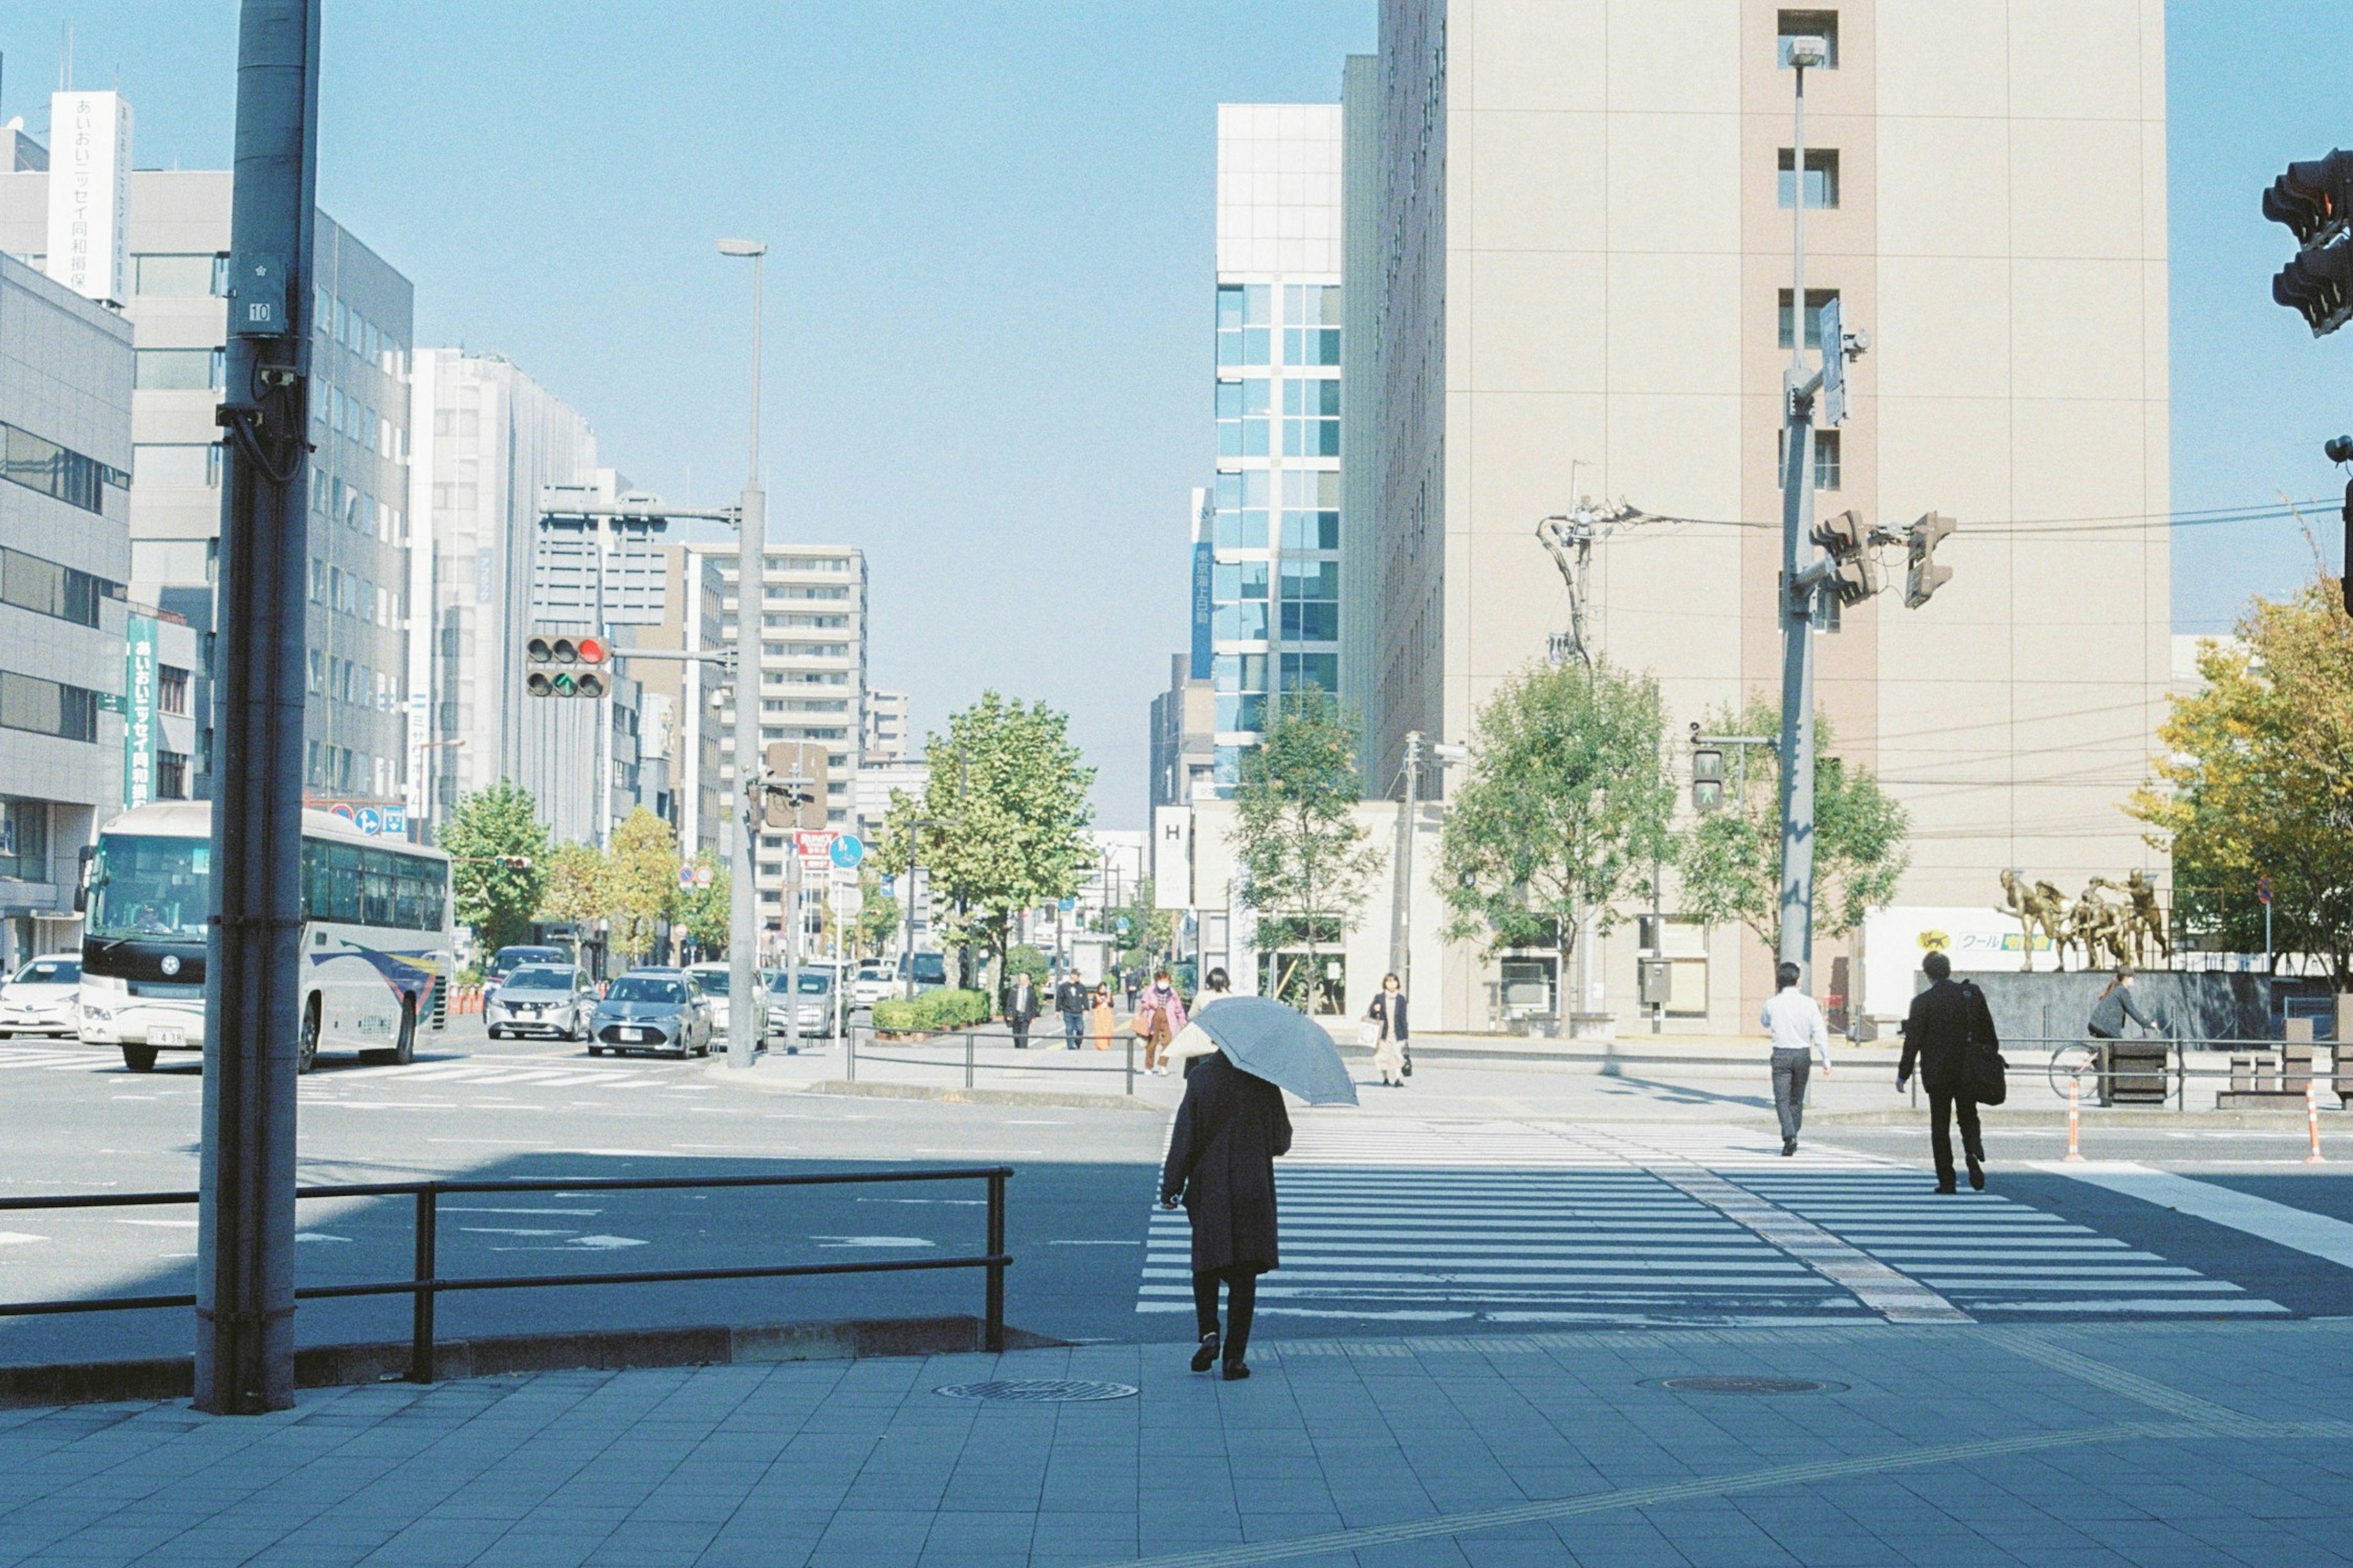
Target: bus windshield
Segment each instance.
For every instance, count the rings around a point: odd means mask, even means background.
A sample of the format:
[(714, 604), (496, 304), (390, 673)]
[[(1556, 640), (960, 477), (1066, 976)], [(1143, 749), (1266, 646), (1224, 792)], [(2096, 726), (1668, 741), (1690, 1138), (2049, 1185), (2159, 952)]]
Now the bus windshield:
[(93, 866), (86, 935), (100, 940), (138, 939), (204, 942), (211, 904), (209, 887), (209, 843), (206, 839), (108, 834), (101, 836)]

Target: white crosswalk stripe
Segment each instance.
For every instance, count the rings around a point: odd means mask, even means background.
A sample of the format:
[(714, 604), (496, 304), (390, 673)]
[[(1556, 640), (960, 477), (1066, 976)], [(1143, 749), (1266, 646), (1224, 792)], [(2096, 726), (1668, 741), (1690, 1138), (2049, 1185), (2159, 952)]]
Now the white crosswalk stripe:
[(11, 1042), (0, 1042), (0, 1070), (97, 1070), (121, 1066), (121, 1054), (110, 1048), (81, 1045), (77, 1042), (49, 1043), (38, 1047)]
[[(1866, 1154), (1812, 1146), (1785, 1159), (1773, 1134), (1703, 1123), (1609, 1124), (1606, 1131), (1561, 1122), (1420, 1120), (1302, 1111), (1292, 1153), (1277, 1163), (1282, 1268), (1259, 1282), (1261, 1315), (1398, 1321), (1704, 1325), (2027, 1318), (2063, 1315), (2268, 1315), (2286, 1310), (2222, 1280), (1995, 1194), (1945, 1199), (1924, 1193), (1918, 1171)], [(1191, 1309), (1189, 1231), (1183, 1213), (1154, 1213), (1139, 1286), (1139, 1313), (1184, 1313)]]

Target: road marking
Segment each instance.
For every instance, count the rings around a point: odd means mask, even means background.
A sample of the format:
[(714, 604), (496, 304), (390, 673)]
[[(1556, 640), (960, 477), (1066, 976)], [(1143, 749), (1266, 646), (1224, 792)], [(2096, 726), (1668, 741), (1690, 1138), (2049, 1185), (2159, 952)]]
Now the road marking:
[(2353, 1268), (2353, 1224), (2227, 1187), (2158, 1171), (2130, 1162), (2063, 1163), (2036, 1161), (2034, 1168), (2061, 1174), (2240, 1231), (2348, 1268)]
[(814, 1236), (810, 1238), (826, 1247), (927, 1248), (935, 1247), (935, 1243), (926, 1238), (884, 1236)]
[(0, 1231), (0, 1246), (27, 1245), (46, 1242), (51, 1238), (43, 1236), (9, 1231)]
[(444, 1203), (438, 1205), (441, 1213), (452, 1212), (510, 1215), (569, 1216), (593, 1216), (602, 1213), (600, 1208), (567, 1208), (460, 1205)]

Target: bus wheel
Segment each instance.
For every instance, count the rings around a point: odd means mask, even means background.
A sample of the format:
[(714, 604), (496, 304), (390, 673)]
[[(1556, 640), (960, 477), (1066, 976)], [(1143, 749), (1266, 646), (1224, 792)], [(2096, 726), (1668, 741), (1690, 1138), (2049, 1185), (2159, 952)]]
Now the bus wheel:
[(417, 1020), (415, 1002), (404, 1000), (397, 1040), (390, 1058), (395, 1065), (410, 1065), (413, 1061)]
[(298, 1052), (297, 1068), (298, 1075), (310, 1073), (314, 1067), (320, 1041), (322, 1023), (322, 1004), (314, 995), (305, 1012)]
[(133, 1072), (152, 1072), (157, 1058), (157, 1048), (153, 1047), (124, 1044), (121, 1048), (126, 1068)]

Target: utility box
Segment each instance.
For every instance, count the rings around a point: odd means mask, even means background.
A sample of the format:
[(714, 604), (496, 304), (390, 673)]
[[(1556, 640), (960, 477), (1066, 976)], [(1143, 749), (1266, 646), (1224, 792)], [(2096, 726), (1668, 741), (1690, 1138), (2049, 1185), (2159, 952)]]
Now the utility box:
[(1674, 999), (1674, 961), (1665, 957), (1647, 956), (1639, 959), (1639, 998), (1641, 1005), (1666, 1008)]

